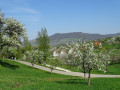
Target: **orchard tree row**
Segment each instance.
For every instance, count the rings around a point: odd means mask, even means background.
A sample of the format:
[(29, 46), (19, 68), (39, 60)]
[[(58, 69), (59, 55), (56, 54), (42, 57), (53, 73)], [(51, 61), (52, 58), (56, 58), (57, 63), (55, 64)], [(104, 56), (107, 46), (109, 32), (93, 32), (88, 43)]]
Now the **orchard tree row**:
[(90, 42), (86, 42), (83, 40), (78, 41), (80, 42), (75, 42), (74, 44), (74, 42), (70, 44), (65, 45), (67, 46), (62, 46), (58, 48), (57, 49), (55, 52), (57, 54), (53, 55), (56, 56), (54, 57), (60, 60), (63, 60), (63, 64), (66, 65), (68, 65), (72, 67), (78, 67), (81, 73), (81, 69), (83, 71), (84, 75), (84, 79), (86, 79), (86, 73), (88, 73), (88, 85), (90, 85), (90, 77), (91, 71), (95, 69), (95, 70), (97, 69), (103, 71), (104, 73), (108, 71), (108, 66), (110, 63), (110, 57), (108, 53), (104, 48), (103, 50), (101, 43), (97, 44), (97, 43)]

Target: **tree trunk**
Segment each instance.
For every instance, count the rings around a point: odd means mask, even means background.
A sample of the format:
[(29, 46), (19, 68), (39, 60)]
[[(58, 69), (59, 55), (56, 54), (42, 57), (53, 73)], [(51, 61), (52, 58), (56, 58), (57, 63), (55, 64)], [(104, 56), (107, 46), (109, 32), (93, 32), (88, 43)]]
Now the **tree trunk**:
[(86, 80), (86, 71), (85, 66), (85, 62), (83, 62), (83, 66), (84, 72), (83, 70), (84, 76), (84, 80)]
[(43, 64), (46, 65), (46, 56), (44, 54), (43, 59)]
[(88, 86), (90, 86), (90, 78), (91, 70), (93, 69), (89, 69), (88, 74)]
[(51, 73), (52, 75), (53, 68), (51, 68)]
[(82, 62), (83, 66), (83, 68), (84, 72), (83, 70), (84, 76), (84, 80), (86, 80), (86, 72), (85, 61), (84, 57), (85, 59), (85, 53), (84, 55), (85, 51), (84, 50), (83, 57), (83, 64)]
[(86, 80), (86, 73), (84, 71), (84, 80)]
[(106, 72), (108, 72), (108, 65), (106, 65)]
[(72, 65), (70, 63), (70, 69), (72, 69)]
[(3, 59), (4, 61), (4, 57), (3, 55)]
[(41, 64), (41, 61), (39, 59), (39, 64)]
[(34, 65), (32, 62), (32, 67), (33, 69)]

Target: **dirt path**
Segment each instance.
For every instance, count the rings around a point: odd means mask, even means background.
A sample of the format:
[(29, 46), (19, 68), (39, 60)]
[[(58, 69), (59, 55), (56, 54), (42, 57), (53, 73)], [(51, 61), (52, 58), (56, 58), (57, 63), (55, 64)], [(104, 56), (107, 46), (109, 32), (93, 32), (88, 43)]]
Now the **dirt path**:
[[(57, 70), (53, 70), (54, 74), (55, 73), (66, 75), (76, 76), (80, 76), (83, 77), (85, 75), (83, 73), (77, 72), (66, 72)], [(95, 74), (91, 74), (91, 77), (104, 77), (115, 78), (120, 77), (120, 75), (107, 75)], [(36, 65), (35, 63), (34, 67), (42, 70), (50, 72), (50, 68), (44, 67), (45, 66)], [(28, 62), (15, 60), (15, 61), (26, 65), (31, 66), (31, 63)], [(86, 76), (88, 76), (87, 74)]]

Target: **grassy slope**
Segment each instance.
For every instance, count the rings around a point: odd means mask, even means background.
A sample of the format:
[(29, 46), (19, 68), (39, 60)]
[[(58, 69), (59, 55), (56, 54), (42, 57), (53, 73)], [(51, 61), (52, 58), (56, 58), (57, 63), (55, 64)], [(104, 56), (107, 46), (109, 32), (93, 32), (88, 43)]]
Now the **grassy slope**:
[(84, 81), (82, 78), (78, 77), (67, 76), (63, 75), (55, 74), (51, 75), (50, 73), (40, 70), (21, 64), (18, 63), (13, 61), (1, 61), (0, 59), (0, 64), (3, 66), (0, 69), (0, 90), (9, 90), (13, 89), (18, 90), (79, 90), (98, 90), (120, 90), (120, 78), (95, 78), (91, 79), (91, 86), (87, 86), (87, 81)]

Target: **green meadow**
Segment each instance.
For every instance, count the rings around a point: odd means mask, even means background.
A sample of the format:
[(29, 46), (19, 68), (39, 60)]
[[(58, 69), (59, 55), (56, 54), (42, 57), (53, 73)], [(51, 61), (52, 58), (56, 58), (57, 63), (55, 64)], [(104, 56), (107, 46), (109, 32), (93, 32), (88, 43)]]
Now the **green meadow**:
[(91, 86), (88, 86), (87, 84), (87, 80), (85, 80), (81, 77), (77, 77), (64, 75), (56, 74), (51, 74), (48, 72), (44, 71), (21, 64), (14, 61), (8, 60), (2, 60), (1, 58), (0, 63), (1, 67), (0, 68), (0, 90), (94, 90), (120, 90), (120, 78), (92, 78), (91, 81)]

